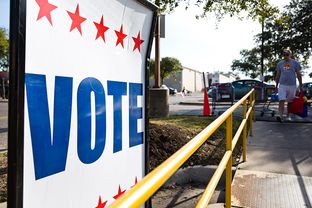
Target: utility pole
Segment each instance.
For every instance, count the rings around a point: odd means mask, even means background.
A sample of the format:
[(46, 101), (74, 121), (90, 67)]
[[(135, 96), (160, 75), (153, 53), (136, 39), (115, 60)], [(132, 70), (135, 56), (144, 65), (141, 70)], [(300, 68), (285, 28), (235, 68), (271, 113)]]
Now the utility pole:
[[(158, 13), (157, 15), (155, 35), (155, 74), (155, 83), (154, 88), (160, 88), (160, 17)], [(158, 5), (159, 7), (159, 4)]]
[(261, 20), (262, 26), (261, 41), (261, 76), (262, 80), (261, 80), (263, 83), (264, 79), (264, 17), (262, 17), (262, 22)]
[[(262, 17), (262, 21), (261, 22), (262, 26), (261, 41), (261, 80), (263, 86), (264, 78), (264, 19), (266, 18)], [(262, 86), (261, 91), (261, 100), (265, 99), (264, 98), (264, 89)]]
[[(155, 78), (155, 82), (154, 87), (149, 89), (149, 117), (168, 117), (169, 115), (169, 90), (167, 89), (160, 88), (160, 11), (158, 11), (157, 14), (155, 33)], [(155, 3), (159, 8), (160, 4), (160, 0), (155, 0)]]
[[(160, 17), (159, 12), (157, 12), (157, 16), (155, 32), (155, 74), (155, 83), (154, 88), (160, 88)], [(160, 1), (158, 0), (156, 0), (155, 3), (159, 8), (160, 5)]]

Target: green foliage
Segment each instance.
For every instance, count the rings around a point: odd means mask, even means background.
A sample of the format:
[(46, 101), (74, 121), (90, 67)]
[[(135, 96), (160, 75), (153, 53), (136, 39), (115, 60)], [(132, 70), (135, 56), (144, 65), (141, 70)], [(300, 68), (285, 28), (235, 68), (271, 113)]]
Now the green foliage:
[(259, 69), (258, 71), (260, 65), (259, 50), (255, 48), (256, 49), (248, 50), (242, 50), (240, 53), (242, 57), (242, 59), (240, 60), (234, 60), (231, 67), (233, 71), (239, 71), (245, 74), (245, 76), (249, 76), (248, 75), (252, 78), (256, 78), (260, 73)]
[[(266, 47), (269, 47), (273, 57), (277, 58), (280, 56), (282, 49), (288, 47), (292, 50), (294, 57), (302, 63), (304, 67), (307, 66), (307, 61), (311, 55), (312, 39), (311, 27), (312, 29), (312, 5), (311, 0), (292, 0), (283, 13), (279, 17), (275, 19), (271, 19), (266, 22), (266, 33), (264, 38)], [(256, 39), (258, 43), (261, 41), (261, 35), (259, 34)]]
[(241, 14), (242, 12), (247, 13), (248, 17), (257, 18), (264, 15), (270, 15), (271, 10), (268, 8), (272, 8), (271, 7), (267, 0), (217, 0), (219, 1), (213, 0), (154, 0), (154, 3), (160, 7), (160, 13), (169, 13), (173, 11), (177, 7), (181, 5), (181, 4), (186, 5), (185, 8), (186, 9), (191, 6), (195, 6), (202, 9), (202, 14), (198, 15), (197, 14), (197, 18), (206, 17), (208, 13), (214, 13), (219, 20), (227, 14), (233, 16)]
[(277, 7), (271, 6), (268, 2), (268, 0), (259, 0), (257, 6), (253, 8), (252, 7), (253, 14), (252, 12), (251, 17), (254, 19), (259, 19), (257, 20), (261, 23), (265, 21), (266, 19), (274, 17), (278, 14), (279, 11)]
[(148, 69), (149, 73), (149, 77), (153, 77), (155, 74), (155, 60), (154, 59), (150, 59), (148, 63), (148, 67), (149, 65)]
[[(163, 80), (168, 77), (172, 74), (182, 69), (182, 66), (179, 60), (175, 58), (171, 57), (165, 57), (161, 59), (160, 64), (160, 73), (161, 83), (163, 83)], [(149, 62), (150, 76), (154, 76), (155, 70), (155, 62), (154, 60), (150, 60)]]
[[(237, 71), (241, 72), (246, 76), (248, 76), (252, 78), (252, 79), (256, 78), (261, 75), (261, 48), (259, 47), (255, 47), (254, 49), (248, 50), (245, 49), (240, 52), (241, 58), (240, 60), (233, 60), (231, 67), (233, 71)], [(279, 60), (279, 56), (274, 56), (272, 52), (270, 47), (265, 46), (264, 49), (264, 72), (265, 76), (264, 77), (265, 81), (273, 80), (275, 75), (275, 69), (277, 64)]]
[(165, 57), (161, 59), (160, 64), (161, 69), (160, 72), (160, 76), (162, 81), (166, 78), (170, 76), (171, 74), (176, 72), (180, 70), (182, 70), (182, 66), (179, 60), (175, 58), (171, 57)]
[(288, 26), (282, 31), (281, 36), (283, 41), (282, 44), (289, 46), (296, 54), (300, 54), (301, 58), (305, 61), (311, 56), (312, 40), (312, 4), (311, 0), (292, 0), (286, 8), (286, 10), (283, 14), (283, 18), (288, 19)]
[[(243, 57), (239, 60), (234, 60), (232, 66), (232, 70), (240, 71), (252, 77), (258, 75), (260, 72), (260, 67), (259, 62), (261, 58), (261, 42), (263, 36), (264, 44), (264, 71), (267, 73), (266, 80), (271, 80), (274, 76), (276, 65), (281, 58), (281, 54), (284, 49), (289, 47), (292, 50), (294, 58), (300, 62), (304, 71), (308, 64), (308, 60), (311, 56), (312, 40), (312, 35), (311, 31), (312, 27), (312, 5), (311, 0), (292, 0), (289, 5), (286, 6), (285, 11), (278, 15), (268, 16), (265, 20), (265, 29), (263, 34), (257, 34), (255, 38), (257, 46), (250, 50), (242, 50), (241, 55)], [(254, 58), (258, 56), (258, 60)]]
[(0, 69), (3, 70), (7, 70), (8, 68), (8, 64), (9, 46), (9, 42), (7, 34), (5, 29), (4, 28), (0, 28)]

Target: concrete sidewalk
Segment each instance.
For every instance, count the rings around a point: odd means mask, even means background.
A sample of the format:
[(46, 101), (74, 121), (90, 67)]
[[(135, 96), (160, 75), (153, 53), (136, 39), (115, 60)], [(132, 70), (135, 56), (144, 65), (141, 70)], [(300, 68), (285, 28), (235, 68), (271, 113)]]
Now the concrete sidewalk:
[[(257, 104), (256, 105), (256, 117), (257, 121), (271, 121), (276, 122), (276, 117), (275, 117), (278, 113), (278, 103), (271, 103), (268, 107), (267, 103), (259, 103)], [(312, 123), (312, 107), (310, 106), (308, 106), (308, 116), (304, 118), (301, 117), (293, 114), (290, 114), (290, 120), (285, 119), (284, 122), (287, 123)], [(287, 109), (285, 105), (285, 107), (285, 112)]]
[(258, 121), (254, 123), (254, 136), (248, 138), (247, 147), (247, 162), (240, 165), (241, 169), (264, 171), (277, 173), (299, 175), (312, 177), (312, 123), (290, 123), (264, 122)]
[(236, 173), (233, 182), (233, 190), (232, 194), (234, 206), (243, 207), (308, 207), (312, 208), (312, 123), (289, 123), (267, 122), (258, 121), (254, 123), (254, 136), (248, 138), (247, 148), (247, 162), (240, 164), (239, 169)]

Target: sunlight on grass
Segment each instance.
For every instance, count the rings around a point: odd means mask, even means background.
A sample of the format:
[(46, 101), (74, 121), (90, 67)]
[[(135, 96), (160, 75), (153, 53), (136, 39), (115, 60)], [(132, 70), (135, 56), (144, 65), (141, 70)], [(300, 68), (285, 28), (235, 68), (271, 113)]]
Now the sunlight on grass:
[(155, 124), (162, 125), (166, 125), (168, 124), (184, 128), (190, 130), (194, 130), (199, 131), (203, 129), (208, 126), (211, 122), (213, 122), (215, 118), (209, 117), (189, 116), (172, 116), (174, 117), (164, 118), (150, 119), (150, 123)]
[[(202, 130), (206, 127), (216, 119), (216, 117), (212, 117), (194, 116), (171, 116), (173, 117), (165, 118), (158, 118), (150, 119), (150, 123), (152, 124), (163, 125), (172, 125), (176, 126), (192, 131), (197, 131), (197, 132)], [(239, 122), (241, 122), (241, 120), (234, 118), (233, 119), (233, 128), (235, 129), (239, 126)], [(220, 127), (221, 129), (219, 130), (225, 130), (225, 123)]]
[(0, 152), (0, 157), (7, 157), (7, 151), (2, 151), (4, 152)]

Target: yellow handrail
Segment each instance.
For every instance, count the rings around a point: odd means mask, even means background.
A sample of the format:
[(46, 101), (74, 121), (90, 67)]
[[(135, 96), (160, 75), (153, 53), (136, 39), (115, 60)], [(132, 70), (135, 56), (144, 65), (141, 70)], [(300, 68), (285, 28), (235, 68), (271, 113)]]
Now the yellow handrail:
[(206, 208), (214, 192), (217, 185), (230, 158), (232, 153), (231, 151), (226, 151), (226, 152), (216, 170), (206, 188), (196, 207), (197, 208)]
[[(227, 143), (226, 148), (226, 152), (220, 164), (209, 183), (207, 188), (197, 206), (198, 207), (203, 207), (208, 204), (218, 182), (226, 165), (226, 207), (230, 207), (231, 197), (229, 193), (231, 193), (231, 185), (230, 181), (232, 177), (232, 152), (237, 142), (238, 138), (242, 131), (245, 132), (246, 130), (247, 119), (250, 118), (250, 135), (252, 135), (252, 120), (254, 112), (255, 99), (255, 92), (253, 89), (227, 110), (202, 131), (175, 153), (146, 176), (131, 189), (128, 191), (112, 204), (109, 206), (112, 208), (127, 208), (138, 207), (142, 204), (149, 198), (166, 182), (201, 145), (226, 121), (227, 128), (226, 133)], [(232, 113), (244, 103), (244, 117), (243, 121), (244, 125), (241, 124), (239, 128), (239, 135), (236, 133), (234, 137), (234, 141), (232, 146)], [(243, 133), (243, 145), (246, 144), (246, 135), (248, 134)], [(249, 96), (249, 108), (248, 113), (246, 113), (247, 105), (247, 100)], [(243, 154), (246, 155), (246, 147), (243, 146)]]

